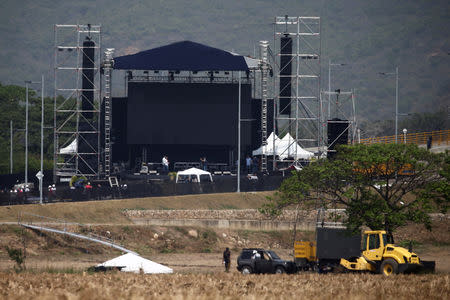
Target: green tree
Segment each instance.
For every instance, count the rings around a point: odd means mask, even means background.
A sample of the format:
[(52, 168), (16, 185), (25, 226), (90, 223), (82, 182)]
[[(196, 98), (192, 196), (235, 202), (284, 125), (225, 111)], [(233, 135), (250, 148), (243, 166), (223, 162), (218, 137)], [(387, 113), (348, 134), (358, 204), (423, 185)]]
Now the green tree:
[(16, 264), (16, 266), (14, 266), (14, 270), (17, 272), (21, 272), (21, 271), (25, 270), (25, 260), (26, 256), (25, 251), (22, 251), (22, 249), (11, 248), (7, 246), (6, 247), (6, 248), (8, 255), (12, 261), (13, 260)]
[[(0, 84), (0, 126), (3, 130), (0, 131), (0, 174), (4, 174), (9, 173), (10, 169), (10, 121), (13, 121), (13, 162), (14, 166), (13, 173), (24, 172), (25, 134), (25, 103), (26, 91), (24, 87), (12, 85), (4, 85)], [(29, 88), (29, 104), (28, 145), (29, 163), (28, 167), (30, 171), (36, 171), (40, 169), (41, 101), (40, 97), (35, 91)], [(44, 169), (52, 169), (53, 137), (53, 130), (49, 129), (44, 129)], [(53, 99), (47, 97), (44, 100), (44, 126), (48, 127), (53, 124)], [(58, 103), (63, 103), (62, 99), (58, 98)]]
[(418, 196), (435, 202), (439, 206), (441, 213), (446, 213), (450, 205), (450, 156), (448, 152), (446, 152), (444, 166), (439, 172), (441, 178), (442, 179), (431, 183), (424, 189), (419, 192)]
[(334, 204), (345, 208), (347, 227), (353, 230), (357, 230), (362, 226), (367, 226), (372, 229), (385, 229), (391, 236), (395, 229), (409, 221), (423, 224), (431, 230), (431, 224), (429, 214), (433, 209), (435, 203), (442, 205), (444, 201), (434, 201), (443, 198), (436, 195), (427, 197), (414, 194), (421, 192), (438, 183), (443, 181), (442, 170), (448, 167), (448, 154), (433, 154), (415, 145), (393, 144), (362, 145), (344, 146), (340, 147), (337, 157), (332, 160), (322, 159), (309, 165), (300, 171), (294, 171), (291, 177), (284, 181), (275, 197), (271, 198), (260, 210), (264, 213), (275, 215), (283, 208), (299, 204), (311, 203), (315, 199), (320, 199), (322, 206), (327, 207)]

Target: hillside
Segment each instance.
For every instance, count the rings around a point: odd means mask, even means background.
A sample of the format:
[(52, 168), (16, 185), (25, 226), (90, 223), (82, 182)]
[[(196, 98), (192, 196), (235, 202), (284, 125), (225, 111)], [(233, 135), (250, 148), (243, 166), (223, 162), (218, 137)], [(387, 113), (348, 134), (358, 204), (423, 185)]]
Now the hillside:
[(0, 83), (23, 85), (24, 80), (37, 80), (43, 72), (48, 83), (52, 83), (53, 43), (53, 25), (83, 23), (102, 24), (103, 35), (102, 42), (103, 47), (114, 47), (118, 56), (182, 40), (191, 40), (227, 50), (233, 50), (242, 54), (252, 54), (259, 40), (273, 40), (273, 31), (271, 23), (275, 15), (308, 16), (322, 16), (322, 87), (327, 87), (328, 61), (348, 64), (341, 67), (332, 67), (332, 90), (339, 88), (343, 90), (356, 89), (358, 120), (392, 119), (394, 110), (395, 84), (394, 78), (379, 77), (378, 72), (392, 72), (399, 66), (399, 112), (412, 112), (435, 111), (448, 106), (450, 95), (450, 81), (448, 76), (450, 40), (449, 36), (450, 14), (448, 1), (441, 0), (360, 1), (354, 0), (332, 1), (275, 1), (262, 0), (240, 1), (213, 1), (199, 0), (188, 2), (179, 0), (171, 1), (134, 1), (130, 2), (100, 0), (95, 2), (82, 0), (76, 2), (64, 0), (55, 5), (53, 1), (5, 0), (0, 3), (0, 38), (5, 46), (0, 48)]

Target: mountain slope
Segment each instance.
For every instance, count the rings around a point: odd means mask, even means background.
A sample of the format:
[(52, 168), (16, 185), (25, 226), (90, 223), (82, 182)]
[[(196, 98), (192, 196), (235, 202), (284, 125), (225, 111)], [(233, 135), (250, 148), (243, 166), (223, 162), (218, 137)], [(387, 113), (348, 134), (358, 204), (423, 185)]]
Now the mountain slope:
[(343, 90), (356, 89), (358, 116), (360, 120), (392, 119), (394, 111), (395, 87), (395, 77), (381, 77), (378, 72), (393, 72), (399, 66), (399, 112), (435, 111), (441, 108), (447, 109), (450, 98), (449, 60), (450, 44), (450, 11), (448, 1), (438, 0), (360, 1), (356, 0), (286, 1), (257, 0), (241, 1), (196, 0), (192, 1), (137, 1), (99, 0), (94, 2), (84, 0), (74, 1), (23, 1), (3, 0), (0, 4), (0, 37), (3, 46), (0, 50), (0, 82), (23, 85), (23, 80), (35, 80), (44, 72), (48, 83), (52, 83), (53, 43), (53, 24), (102, 24), (102, 47), (115, 47), (117, 55), (127, 54), (182, 40), (191, 40), (227, 50), (233, 50), (242, 54), (253, 54), (259, 40), (269, 40), (273, 44), (273, 29), (271, 23), (274, 17), (287, 14), (291, 16), (322, 16), (322, 88), (328, 88), (328, 61), (343, 63), (348, 65), (332, 68), (332, 90), (339, 88)]

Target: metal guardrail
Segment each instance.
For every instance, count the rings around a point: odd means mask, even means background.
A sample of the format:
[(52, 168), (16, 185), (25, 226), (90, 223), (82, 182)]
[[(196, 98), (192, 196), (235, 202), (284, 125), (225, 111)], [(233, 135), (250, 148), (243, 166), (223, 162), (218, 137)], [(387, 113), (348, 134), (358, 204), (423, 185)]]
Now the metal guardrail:
[[(432, 141), (432, 145), (450, 145), (450, 130), (441, 130), (439, 131), (435, 131), (415, 133), (410, 133), (405, 135), (401, 134), (397, 135), (398, 143), (403, 143), (412, 144), (416, 144), (420, 145), (427, 144), (428, 139), (431, 137)], [(368, 138), (361, 139), (360, 142), (362, 144), (371, 144), (382, 143), (384, 144), (395, 143), (395, 135), (391, 136), (387, 136)]]
[[(64, 220), (47, 217), (29, 213), (23, 212), (19, 214), (18, 220), (18, 224), (24, 227), (32, 229), (37, 230), (55, 233), (66, 235), (77, 238), (87, 240), (105, 245), (119, 250), (125, 252), (140, 255), (135, 252), (125, 248), (121, 245), (115, 244), (113, 240), (109, 238), (91, 233), (85, 235), (67, 231), (67, 225), (75, 225), (81, 227), (88, 227), (87, 225), (73, 222), (68, 222)], [(29, 221), (28, 223), (23, 223), (23, 215), (29, 216), (44, 220), (53, 221), (48, 223), (43, 222), (37, 223), (40, 225), (33, 225), (33, 222)], [(52, 225), (64, 225), (64, 230), (48, 227), (44, 227), (43, 224), (47, 226)]]

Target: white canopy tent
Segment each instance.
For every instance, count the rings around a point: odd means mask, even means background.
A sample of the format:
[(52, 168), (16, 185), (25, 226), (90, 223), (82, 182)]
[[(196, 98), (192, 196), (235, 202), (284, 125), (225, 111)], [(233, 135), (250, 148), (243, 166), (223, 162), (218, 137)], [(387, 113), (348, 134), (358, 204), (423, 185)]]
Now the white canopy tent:
[[(294, 159), (308, 159), (313, 158), (314, 154), (302, 148), (289, 133), (281, 139), (272, 132), (267, 139), (267, 145), (261, 147), (257, 149), (252, 152), (253, 155), (272, 155), (274, 154), (280, 158), (283, 159), (290, 157), (294, 157)], [(275, 141), (275, 152), (273, 146)]]
[(275, 141), (275, 147), (278, 148), (277, 146), (280, 142), (281, 141), (277, 135), (272, 132), (267, 139), (267, 145), (263, 146), (262, 146), (251, 153), (255, 156), (256, 155), (261, 155), (263, 154), (268, 155), (272, 155), (273, 153), (273, 149), (274, 139)]
[(176, 183), (193, 182), (199, 183), (202, 182), (213, 182), (212, 178), (211, 173), (197, 168), (191, 168), (186, 170), (178, 172), (177, 175), (176, 179)]
[(141, 257), (132, 253), (128, 253), (123, 255), (107, 261), (103, 263), (97, 265), (97, 267), (106, 267), (104, 268), (112, 267), (119, 268), (123, 272), (129, 272), (138, 273), (142, 272), (146, 274), (152, 274), (173, 273), (173, 270), (170, 268)]
[[(293, 157), (296, 159), (311, 159), (314, 155), (315, 154), (302, 148), (288, 132), (283, 138), (281, 142), (280, 150), (284, 149), (286, 157)], [(284, 157), (283, 153), (280, 157)]]
[(74, 139), (69, 145), (65, 147), (60, 149), (59, 152), (61, 154), (72, 154), (77, 152), (77, 148), (78, 142), (77, 144), (77, 139)]

